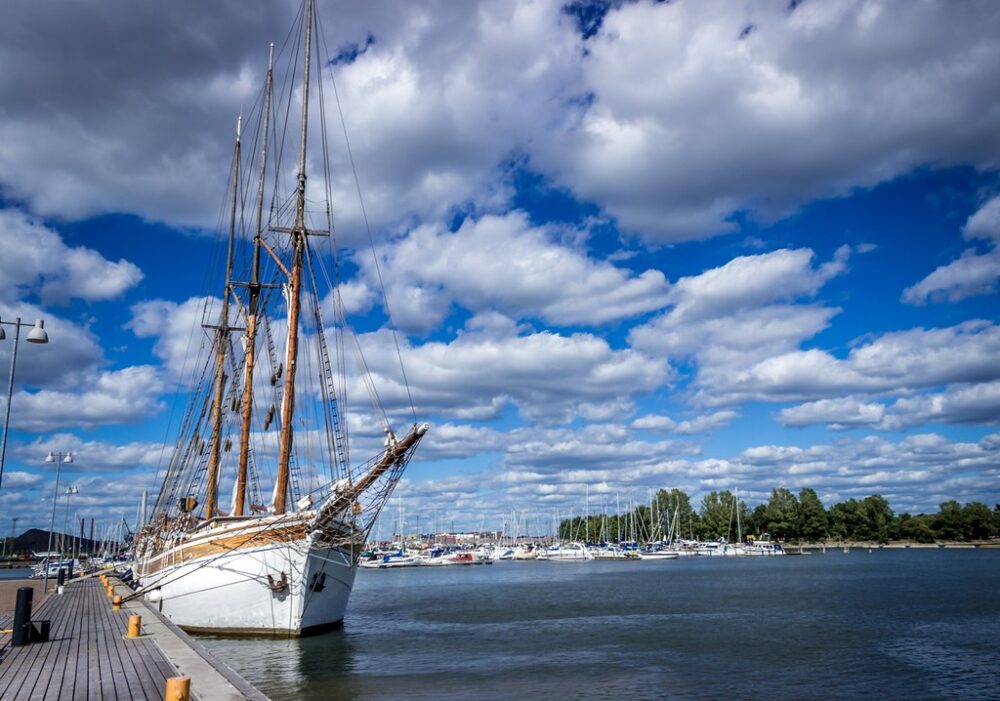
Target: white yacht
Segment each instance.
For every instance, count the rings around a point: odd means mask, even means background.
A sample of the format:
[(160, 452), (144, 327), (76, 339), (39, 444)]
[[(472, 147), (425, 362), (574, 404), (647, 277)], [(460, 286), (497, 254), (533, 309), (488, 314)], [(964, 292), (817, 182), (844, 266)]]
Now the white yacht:
[(751, 556), (774, 556), (785, 555), (783, 548), (779, 543), (770, 540), (769, 534), (765, 533), (757, 540), (753, 540), (743, 545), (744, 554)]
[(638, 554), (640, 559), (644, 561), (649, 560), (670, 560), (678, 558), (678, 553), (670, 550), (658, 550), (652, 549), (650, 550), (640, 550)]
[(538, 555), (537, 559), (558, 562), (580, 562), (593, 560), (594, 556), (591, 552), (583, 543), (577, 542), (570, 542), (554, 545), (546, 548)]

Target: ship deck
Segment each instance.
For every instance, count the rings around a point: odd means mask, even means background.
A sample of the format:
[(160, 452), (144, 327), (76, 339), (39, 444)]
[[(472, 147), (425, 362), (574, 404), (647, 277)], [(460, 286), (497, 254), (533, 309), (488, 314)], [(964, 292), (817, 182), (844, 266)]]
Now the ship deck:
[[(267, 698), (212, 656), (199, 644), (140, 601), (127, 602), (120, 611), (114, 611), (100, 582), (92, 578), (68, 583), (62, 595), (52, 594), (33, 610), (32, 620), (51, 620), (49, 642), (10, 648), (10, 636), (0, 640), (0, 699), (110, 699), (163, 699), (167, 677), (191, 676), (191, 699), (251, 699), (258, 701)], [(134, 639), (127, 639), (128, 616), (132, 614), (142, 615), (142, 636)], [(131, 591), (120, 585), (117, 590), (123, 597)]]

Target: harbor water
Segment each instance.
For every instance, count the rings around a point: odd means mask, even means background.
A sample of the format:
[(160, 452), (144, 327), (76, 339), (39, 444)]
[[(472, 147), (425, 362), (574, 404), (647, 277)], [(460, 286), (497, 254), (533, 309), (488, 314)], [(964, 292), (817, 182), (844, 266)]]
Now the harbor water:
[(855, 699), (859, 698), (1000, 699), (1000, 550), (935, 550), (833, 551), (806, 557), (752, 558), (682, 558), (674, 561), (561, 563), (502, 562), (489, 566), (360, 570), (344, 627), (331, 633), (298, 640), (200, 638), (204, 644), (273, 699), (508, 699), (512, 698), (675, 699)]

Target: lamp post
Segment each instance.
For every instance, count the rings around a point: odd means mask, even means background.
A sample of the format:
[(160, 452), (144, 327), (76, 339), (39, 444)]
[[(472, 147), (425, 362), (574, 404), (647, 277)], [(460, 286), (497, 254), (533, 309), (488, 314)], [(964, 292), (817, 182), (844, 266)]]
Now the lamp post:
[(52, 544), (56, 506), (58, 495), (58, 487), (61, 464), (66, 463), (73, 463), (72, 453), (50, 452), (45, 459), (46, 463), (55, 463), (57, 467), (56, 470), (56, 479), (52, 502), (52, 506), (48, 544), (48, 548), (46, 553), (43, 592), (47, 592), (47, 586), (49, 567), (49, 563)]
[[(13, 322), (7, 322), (0, 320), (0, 341), (4, 340), (6, 336), (3, 325), (13, 326), (15, 330), (11, 355), (11, 359), (5, 415), (3, 427), (2, 440), (0, 440), (0, 486), (2, 486), (2, 480), (12, 400), (14, 376), (20, 331), (21, 327), (29, 327), (28, 323), (23, 323), (19, 317)], [(48, 336), (44, 328), (44, 320), (38, 318), (25, 338), (28, 342), (36, 344), (48, 344)]]

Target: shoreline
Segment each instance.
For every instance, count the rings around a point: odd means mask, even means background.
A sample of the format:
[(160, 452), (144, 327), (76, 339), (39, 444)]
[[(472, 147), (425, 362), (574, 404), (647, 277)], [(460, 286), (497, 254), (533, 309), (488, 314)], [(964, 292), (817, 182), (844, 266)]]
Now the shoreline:
[(833, 550), (846, 548), (851, 549), (994, 549), (1000, 549), (1000, 540), (967, 542), (957, 541), (942, 541), (930, 543), (921, 543), (910, 541), (892, 541), (882, 544), (875, 541), (816, 542), (805, 542), (801, 543), (787, 542), (782, 542), (782, 546), (788, 549), (818, 550), (827, 549)]

